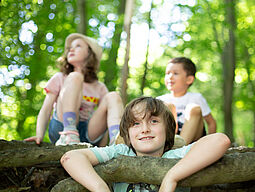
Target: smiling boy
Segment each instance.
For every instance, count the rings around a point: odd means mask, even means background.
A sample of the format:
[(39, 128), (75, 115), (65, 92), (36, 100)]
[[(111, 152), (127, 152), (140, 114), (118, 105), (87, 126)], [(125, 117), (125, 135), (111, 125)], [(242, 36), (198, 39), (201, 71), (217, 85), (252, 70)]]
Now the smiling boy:
[[(182, 158), (179, 162), (168, 171), (163, 180), (160, 187), (158, 186), (142, 183), (131, 184), (127, 183), (113, 183), (113, 191), (118, 192), (133, 192), (137, 191), (150, 192), (174, 192), (178, 181), (196, 172), (218, 160), (226, 151), (230, 145), (230, 141), (226, 135), (219, 133), (203, 137), (193, 144), (176, 149), (171, 150), (174, 144), (175, 126), (175, 119), (167, 107), (162, 101), (151, 97), (140, 97), (130, 102), (126, 107), (120, 123), (120, 134), (123, 138), (125, 143), (101, 148), (97, 147), (70, 151), (61, 157), (61, 163), (68, 173), (77, 181), (90, 191), (105, 192), (110, 192), (110, 188), (95, 171), (93, 167), (100, 163), (106, 162), (121, 155), (132, 156), (150, 156), (166, 158)], [(183, 189), (183, 191), (188, 192), (189, 188)]]

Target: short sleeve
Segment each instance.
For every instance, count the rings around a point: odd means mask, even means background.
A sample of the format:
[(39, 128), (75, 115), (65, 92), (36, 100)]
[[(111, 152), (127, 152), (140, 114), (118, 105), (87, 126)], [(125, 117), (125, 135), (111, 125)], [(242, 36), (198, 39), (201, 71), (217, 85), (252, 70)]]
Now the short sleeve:
[(47, 83), (45, 88), (44, 88), (47, 93), (52, 93), (56, 95), (59, 95), (59, 93), (63, 84), (64, 80), (64, 75), (60, 72), (57, 73), (51, 77), (49, 81)]
[(90, 149), (95, 155), (99, 162), (100, 163), (102, 163), (108, 161), (121, 155), (134, 156), (136, 155), (133, 152), (127, 145), (123, 144), (117, 144), (119, 145), (114, 145), (103, 147), (98, 147), (90, 148)]
[(203, 94), (198, 94), (198, 98), (199, 104), (200, 106), (202, 111), (202, 115), (203, 117), (211, 113), (210, 107), (209, 106), (206, 100), (202, 95)]
[(172, 150), (170, 150), (164, 153), (165, 154), (161, 157), (166, 158), (182, 158), (189, 152), (191, 148), (194, 143), (191, 144), (186, 146), (183, 146), (183, 147)]

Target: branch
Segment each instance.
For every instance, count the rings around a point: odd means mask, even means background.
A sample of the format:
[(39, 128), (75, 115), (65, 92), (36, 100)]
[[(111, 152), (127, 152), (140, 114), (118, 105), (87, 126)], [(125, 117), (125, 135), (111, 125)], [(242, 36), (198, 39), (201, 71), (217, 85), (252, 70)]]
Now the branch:
[(42, 163), (50, 163), (53, 161), (59, 161), (62, 155), (66, 152), (74, 149), (78, 149), (91, 147), (91, 145), (86, 143), (77, 145), (60, 146), (56, 146), (52, 144), (42, 143), (41, 145), (37, 145), (33, 142), (17, 141), (10, 141), (0, 140), (0, 169), (2, 168), (15, 167), (20, 167), (33, 166)]
[[(170, 159), (150, 157), (131, 157), (121, 156), (106, 163), (98, 165), (95, 168), (96, 172), (108, 183), (115, 182), (119, 182), (136, 183), (140, 182), (153, 184), (158, 185), (160, 184), (163, 178), (166, 173), (172, 166), (178, 162), (178, 159)], [(244, 152), (242, 153), (234, 153), (226, 154), (219, 160), (215, 163), (208, 167), (202, 170), (179, 182), (178, 186), (186, 186), (190, 187), (205, 186), (216, 184), (232, 183), (237, 182), (242, 182), (251, 180), (255, 180), (255, 165), (254, 161), (255, 157), (255, 152)], [(65, 180), (60, 182), (52, 188), (52, 192), (68, 191), (68, 186), (70, 185), (74, 191), (86, 191), (81, 185), (69, 178)]]

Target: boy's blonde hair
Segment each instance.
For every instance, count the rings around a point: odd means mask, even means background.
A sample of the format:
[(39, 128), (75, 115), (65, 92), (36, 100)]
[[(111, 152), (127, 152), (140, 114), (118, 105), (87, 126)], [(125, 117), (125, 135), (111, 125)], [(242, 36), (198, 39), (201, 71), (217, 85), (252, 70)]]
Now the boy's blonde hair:
[(144, 118), (148, 115), (151, 116), (159, 116), (163, 119), (166, 130), (166, 139), (164, 148), (164, 152), (168, 151), (169, 150), (173, 147), (174, 143), (175, 131), (176, 125), (175, 120), (172, 114), (165, 104), (162, 101), (155, 98), (149, 97), (139, 97), (139, 98), (132, 100), (126, 107), (120, 123), (120, 136), (123, 137), (125, 144), (129, 146), (134, 150), (129, 138), (128, 129), (133, 126), (133, 125), (136, 120), (135, 113), (134, 115), (133, 109), (136, 105), (140, 104), (144, 104), (144, 110), (143, 108)]

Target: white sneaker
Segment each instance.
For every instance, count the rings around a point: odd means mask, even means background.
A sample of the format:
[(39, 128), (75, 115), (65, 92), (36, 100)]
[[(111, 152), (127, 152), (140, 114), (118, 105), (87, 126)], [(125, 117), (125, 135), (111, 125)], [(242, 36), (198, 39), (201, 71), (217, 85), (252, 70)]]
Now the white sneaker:
[(60, 137), (55, 144), (57, 146), (61, 145), (63, 146), (67, 145), (71, 145), (80, 143), (79, 133), (77, 131), (71, 130), (70, 131), (66, 131), (60, 132), (59, 131)]

